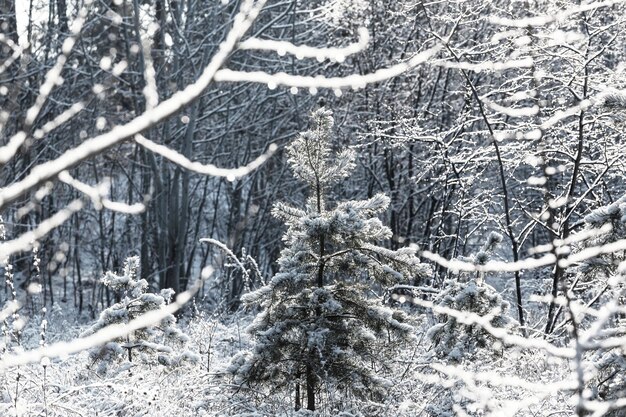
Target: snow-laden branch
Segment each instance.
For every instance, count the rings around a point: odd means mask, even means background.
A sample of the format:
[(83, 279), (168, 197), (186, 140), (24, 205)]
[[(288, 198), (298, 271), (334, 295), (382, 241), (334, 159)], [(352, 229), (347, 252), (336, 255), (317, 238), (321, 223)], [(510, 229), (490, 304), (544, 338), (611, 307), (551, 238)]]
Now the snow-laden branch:
[(65, 342), (60, 342), (24, 352), (7, 354), (0, 360), (0, 372), (13, 367), (39, 362), (44, 358), (56, 358), (78, 353), (128, 335), (135, 331), (158, 323), (177, 311), (190, 301), (201, 287), (203, 282), (207, 280), (213, 273), (212, 267), (205, 267), (202, 272), (201, 277), (192, 288), (177, 295), (175, 301), (157, 310), (151, 310), (124, 324), (113, 324), (106, 327), (89, 336), (75, 339)]
[(530, 107), (525, 107), (515, 108), (503, 106), (496, 103), (484, 97), (482, 99), (492, 110), (510, 117), (529, 117), (537, 115), (540, 109), (538, 105), (534, 105)]
[(382, 81), (397, 76), (425, 63), (436, 54), (441, 49), (442, 45), (438, 45), (417, 54), (407, 61), (363, 75), (354, 74), (343, 77), (305, 76), (300, 76), (284, 73), (271, 74), (261, 71), (253, 71), (249, 72), (226, 69), (219, 70), (215, 75), (215, 81), (239, 82), (242, 81), (266, 84), (270, 87), (283, 86), (315, 89), (320, 88), (338, 89), (345, 88), (360, 88), (366, 85)]
[(519, 19), (515, 19), (493, 16), (489, 19), (491, 23), (504, 26), (523, 28), (538, 26), (543, 26), (555, 22), (562, 22), (573, 15), (600, 8), (609, 7), (623, 2), (626, 0), (609, 0), (591, 3), (590, 3), (568, 8), (555, 13)]
[(231, 181), (246, 176), (266, 162), (277, 150), (277, 145), (273, 144), (269, 145), (268, 151), (258, 157), (247, 165), (236, 168), (220, 168), (210, 164), (202, 164), (198, 162), (190, 160), (183, 155), (174, 150), (163, 145), (158, 144), (146, 138), (143, 135), (137, 134), (134, 139), (136, 143), (153, 152), (160, 155), (183, 168), (200, 174), (221, 177), (225, 177)]
[(544, 384), (539, 384), (517, 377), (510, 375), (502, 375), (496, 371), (484, 372), (469, 372), (465, 370), (460, 366), (447, 365), (434, 363), (431, 368), (448, 376), (458, 378), (464, 380), (470, 380), (481, 382), (485, 382), (495, 386), (523, 388), (533, 392), (542, 393), (554, 393), (563, 390), (570, 390), (576, 388), (576, 382), (572, 380), (564, 380), (556, 382)]
[(540, 127), (544, 131), (552, 127), (561, 121), (567, 118), (577, 115), (582, 111), (585, 111), (594, 105), (595, 100), (591, 99), (585, 99), (576, 105), (568, 108), (564, 110), (560, 110), (556, 111), (554, 115), (542, 123)]
[(467, 272), (511, 272), (534, 269), (547, 266), (552, 265), (556, 262), (556, 257), (552, 254), (547, 254), (538, 258), (528, 258), (520, 260), (516, 262), (490, 261), (484, 264), (476, 264), (456, 259), (449, 260), (435, 253), (426, 250), (418, 251), (418, 255), (454, 272), (464, 271)]
[[(557, 257), (552, 253), (548, 253), (540, 257), (521, 259), (517, 262), (489, 261), (484, 264), (477, 264), (457, 259), (448, 259), (427, 250), (417, 250), (418, 255), (454, 272), (462, 271), (467, 272), (511, 272), (535, 269), (547, 266), (554, 265), (557, 261)], [(626, 239), (620, 239), (613, 242), (597, 246), (588, 247), (568, 256), (558, 259), (558, 263), (561, 268), (565, 268), (598, 256), (626, 250)], [(608, 224), (599, 229), (581, 232), (582, 236), (573, 235), (566, 240), (558, 239), (554, 240), (551, 245), (543, 245), (535, 249), (532, 253), (537, 253), (557, 248), (557, 252), (569, 253), (568, 245), (612, 230)]]
[(93, 187), (74, 178), (66, 171), (62, 171), (58, 177), (60, 181), (74, 188), (89, 197), (97, 210), (104, 208), (115, 211), (127, 214), (138, 214), (144, 211), (146, 207), (143, 203), (136, 203), (131, 205), (119, 202), (111, 201), (108, 197), (111, 184), (109, 178), (105, 178), (97, 187)]
[(158, 105), (159, 99), (156, 77), (156, 71), (153, 62), (151, 53), (152, 45), (152, 39), (153, 33), (142, 33), (141, 38), (142, 50), (144, 66), (144, 71), (143, 75), (145, 83), (143, 90), (145, 101), (146, 110), (149, 110)]
[(58, 85), (62, 82), (61, 73), (82, 29), (87, 17), (87, 9), (83, 7), (80, 11), (73, 25), (72, 33), (63, 43), (61, 52), (54, 66), (46, 74), (44, 83), (40, 86), (39, 93), (33, 105), (26, 111), (25, 125), (29, 126), (33, 125), (43, 106), (54, 87)]
[(15, 253), (28, 250), (32, 248), (34, 242), (40, 239), (69, 219), (73, 214), (81, 210), (85, 204), (81, 199), (76, 199), (64, 208), (60, 210), (52, 216), (42, 222), (33, 230), (24, 233), (12, 240), (0, 243), (0, 259), (4, 259)]
[(626, 239), (620, 239), (613, 242), (598, 246), (586, 248), (565, 258), (559, 260), (559, 265), (561, 268), (565, 268), (600, 255), (613, 253), (626, 250)]
[(560, 392), (574, 390), (577, 386), (577, 382), (571, 379), (567, 379), (552, 383), (543, 383), (539, 384), (510, 375), (503, 375), (499, 372), (495, 371), (487, 372), (470, 372), (465, 370), (459, 366), (448, 366), (440, 364), (434, 364), (430, 367), (450, 379), (462, 380), (466, 387), (474, 387), (486, 384), (492, 387), (497, 386), (507, 389), (514, 388), (522, 389), (528, 392), (523, 399), (519, 398), (514, 400), (503, 400), (493, 403), (490, 413), (485, 416), (503, 417), (510, 416), (515, 416), (520, 410), (525, 409), (532, 405), (539, 403), (549, 396)]
[[(431, 368), (450, 379), (462, 381), (466, 387), (476, 389), (487, 383), (490, 387), (498, 386), (506, 389), (515, 388), (522, 389), (528, 392), (523, 399), (519, 398), (512, 400), (498, 400), (486, 408), (490, 411), (485, 416), (501, 417), (512, 416), (516, 416), (520, 410), (525, 409), (532, 405), (538, 404), (550, 396), (565, 391), (570, 391), (577, 388), (577, 382), (570, 379), (566, 379), (553, 383), (543, 383), (539, 384), (510, 375), (503, 375), (499, 372), (495, 371), (487, 372), (473, 372), (467, 371), (459, 366), (448, 366), (441, 364), (432, 364)], [(485, 396), (484, 392), (478, 395)], [(481, 400), (486, 401), (483, 396)]]
[[(58, 158), (36, 166), (25, 178), (10, 185), (0, 190), (0, 210), (30, 190), (54, 178), (61, 172), (69, 169), (92, 156), (99, 154), (111, 147), (145, 130), (179, 111), (183, 107), (196, 100), (215, 78), (215, 74), (224, 64), (237, 43), (250, 27), (265, 3), (265, 0), (259, 0), (255, 3), (250, 0), (243, 3), (239, 13), (235, 16), (233, 26), (213, 57), (196, 82), (179, 91), (152, 109), (148, 110), (124, 125), (117, 126), (108, 132), (85, 141), (81, 145), (67, 151)], [(17, 143), (9, 143), (11, 156), (19, 146)], [(0, 155), (5, 155), (1, 148)]]
[(19, 302), (11, 300), (6, 303), (4, 308), (0, 311), (0, 322), (2, 322), (10, 317), (16, 312), (19, 310), (20, 306)]
[(21, 55), (23, 51), (21, 47), (15, 44), (15, 42), (3, 34), (0, 34), (0, 42), (8, 46), (13, 52), (13, 53), (10, 57), (0, 64), (0, 75), (4, 73)]
[[(39, 91), (34, 103), (26, 112), (24, 124), (28, 130), (34, 123), (54, 87), (62, 83), (61, 73), (70, 54), (76, 42), (87, 17), (87, 10), (84, 6), (79, 12), (73, 26), (72, 33), (64, 42), (62, 46), (62, 50), (54, 66), (46, 73), (44, 83), (40, 86)], [(18, 150), (26, 141), (28, 137), (26, 131), (21, 131), (14, 134), (5, 146), (0, 147), (0, 165), (4, 164), (14, 157)]]
[[(536, 139), (541, 137), (543, 131), (546, 131), (561, 122), (571, 117), (577, 116), (581, 113), (598, 107), (616, 108), (626, 110), (626, 91), (613, 88), (607, 88), (588, 98), (580, 101), (576, 104), (570, 107), (560, 110), (555, 111), (553, 115), (548, 118), (541, 123), (538, 128), (525, 132), (523, 136), (527, 139)], [(531, 116), (538, 114), (539, 107), (535, 106), (528, 108), (518, 109), (503, 107), (491, 102), (487, 98), (482, 99), (494, 110), (503, 114), (514, 117)], [(516, 132), (500, 131), (496, 134), (499, 140), (518, 138)]]
[(85, 105), (83, 102), (77, 102), (67, 109), (60, 114), (52, 120), (44, 124), (43, 128), (37, 129), (33, 134), (34, 139), (41, 139), (55, 129), (59, 127), (63, 124), (67, 122), (75, 116), (84, 109)]
[(447, 307), (440, 306), (432, 302), (415, 298), (410, 303), (429, 309), (438, 314), (443, 314), (452, 317), (461, 324), (468, 325), (478, 325), (492, 336), (499, 340), (506, 345), (512, 346), (516, 346), (523, 349), (540, 349), (555, 357), (566, 359), (573, 359), (576, 353), (575, 349), (567, 347), (559, 347), (554, 345), (543, 339), (523, 337), (519, 335), (511, 334), (508, 329), (496, 327), (491, 324), (494, 316), (490, 315), (482, 316), (473, 312), (461, 311)]
[(528, 254), (536, 254), (554, 251), (554, 248), (559, 248), (581, 242), (585, 240), (601, 236), (612, 231), (613, 227), (611, 223), (607, 223), (598, 228), (590, 228), (571, 235), (564, 239), (555, 239), (550, 243), (539, 245), (528, 249)]
[(345, 47), (333, 48), (335, 47), (323, 48), (318, 48), (305, 45), (296, 45), (287, 41), (266, 40), (255, 38), (249, 38), (239, 44), (239, 49), (248, 50), (258, 50), (273, 51), (280, 55), (290, 54), (295, 56), (299, 59), (308, 58), (314, 58), (321, 62), (327, 59), (339, 62), (344, 62), (346, 57), (361, 52), (367, 47), (370, 38), (367, 28), (358, 28), (358, 41)]

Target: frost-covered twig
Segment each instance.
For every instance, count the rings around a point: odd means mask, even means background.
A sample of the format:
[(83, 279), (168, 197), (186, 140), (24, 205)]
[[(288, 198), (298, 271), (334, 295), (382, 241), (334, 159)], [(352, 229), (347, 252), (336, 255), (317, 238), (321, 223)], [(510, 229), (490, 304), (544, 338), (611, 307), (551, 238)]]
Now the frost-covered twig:
[(217, 240), (209, 238), (203, 238), (198, 241), (211, 244), (216, 246), (223, 250), (236, 264), (242, 272), (247, 278), (248, 272), (244, 266), (235, 254), (223, 243)]

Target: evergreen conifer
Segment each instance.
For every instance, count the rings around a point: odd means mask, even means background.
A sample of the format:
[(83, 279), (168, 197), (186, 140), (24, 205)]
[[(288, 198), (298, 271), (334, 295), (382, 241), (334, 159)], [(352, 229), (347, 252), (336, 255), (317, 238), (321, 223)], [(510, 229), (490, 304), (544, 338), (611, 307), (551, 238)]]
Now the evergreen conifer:
[[(89, 351), (91, 362), (98, 364), (98, 373), (105, 374), (110, 365), (126, 358), (130, 362), (139, 360), (145, 363), (157, 363), (167, 366), (175, 365), (184, 360), (195, 362), (198, 358), (194, 353), (184, 350), (188, 337), (176, 326), (176, 318), (170, 314), (157, 325), (148, 327), (138, 330), (121, 340), (115, 340)], [(139, 279), (137, 272), (139, 268), (139, 258), (135, 256), (126, 259), (122, 274), (118, 275), (110, 271), (106, 273), (102, 280), (104, 285), (120, 295), (121, 300), (103, 311), (98, 320), (82, 336), (88, 336), (112, 324), (124, 324), (149, 311), (160, 309), (168, 303), (173, 295), (173, 291), (169, 289), (161, 290), (159, 294), (147, 292), (148, 284), (145, 279)]]
[(318, 393), (323, 386), (363, 397), (375, 398), (384, 393), (389, 383), (374, 371), (372, 363), (382, 363), (380, 345), (413, 340), (413, 329), (404, 313), (384, 306), (374, 293), (385, 286), (408, 281), (418, 275), (425, 276), (430, 269), (419, 263), (412, 249), (389, 250), (375, 244), (391, 237), (391, 230), (376, 216), (387, 209), (389, 198), (380, 193), (367, 200), (341, 202), (332, 207), (327, 200), (330, 187), (349, 176), (354, 168), (355, 153), (349, 149), (333, 154), (330, 142), (333, 121), (332, 112), (320, 108), (312, 114), (312, 128), (300, 134), (288, 149), (288, 162), (295, 175), (307, 184), (310, 196), (302, 209), (279, 203), (275, 205), (274, 215), (286, 222), (288, 229), (283, 239), (286, 246), (277, 262), (281, 268), (268, 284), (244, 296), (241, 300), (248, 305), (259, 305), (262, 310), (248, 329), (255, 339), (254, 348), (235, 357), (229, 369), (238, 383), (251, 385), (270, 381), (274, 389), (295, 388), (295, 409), (302, 407), (300, 387), (305, 386), (307, 410), (315, 410)]
[[(444, 284), (444, 289), (436, 298), (435, 303), (440, 307), (461, 312), (475, 313), (481, 316), (491, 316), (490, 324), (495, 327), (511, 329), (519, 324), (508, 314), (509, 303), (503, 299), (496, 289), (484, 281), (484, 273), (477, 272), (475, 276), (463, 277), (447, 280)], [(475, 358), (475, 356), (499, 352), (494, 347), (500, 346), (496, 339), (479, 325), (468, 325), (461, 323), (454, 317), (447, 314), (436, 314), (438, 323), (431, 327), (427, 334), (433, 344), (435, 354), (440, 358), (456, 362), (466, 358)], [(481, 250), (471, 257), (461, 259), (483, 266), (493, 255), (494, 250), (502, 240), (502, 235), (492, 232), (488, 237)]]

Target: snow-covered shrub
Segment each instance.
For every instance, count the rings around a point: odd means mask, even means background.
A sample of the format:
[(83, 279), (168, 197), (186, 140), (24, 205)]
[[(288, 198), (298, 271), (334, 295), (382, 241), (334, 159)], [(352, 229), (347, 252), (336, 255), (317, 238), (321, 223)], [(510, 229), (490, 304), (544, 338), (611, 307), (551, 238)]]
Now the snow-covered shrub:
[[(601, 350), (592, 355), (590, 361), (593, 365), (597, 374), (590, 382), (590, 387), (595, 397), (604, 401), (613, 401), (617, 399), (626, 397), (626, 351), (622, 348), (617, 348), (607, 351)], [(625, 416), (623, 409), (621, 413), (613, 411), (604, 415), (608, 416)]]
[[(436, 297), (435, 302), (439, 308), (453, 310), (461, 314), (466, 313), (472, 313), (481, 316), (490, 316), (489, 323), (494, 327), (512, 329), (518, 323), (508, 315), (509, 303), (503, 299), (499, 292), (484, 281), (483, 273), (477, 272), (475, 276), (463, 277), (459, 279), (447, 280), (444, 284), (444, 290)], [(438, 323), (429, 329), (427, 335), (433, 343), (435, 352), (438, 357), (455, 362), (482, 353), (497, 353), (502, 347), (500, 343), (478, 324), (467, 325), (462, 323), (453, 315), (442, 313), (435, 313)], [(492, 255), (495, 248), (502, 240), (502, 235), (492, 232), (479, 252), (467, 260), (480, 265), (486, 263)]]
[[(171, 314), (156, 325), (147, 327), (133, 332), (122, 340), (118, 339), (89, 351), (91, 364), (98, 363), (98, 373), (105, 373), (110, 365), (126, 358), (130, 362), (158, 363), (167, 366), (177, 365), (182, 361), (197, 361), (197, 355), (185, 350), (185, 344), (189, 338), (179, 330), (176, 324), (176, 318)], [(121, 300), (103, 311), (96, 323), (91, 326), (82, 336), (88, 336), (110, 325), (127, 323), (147, 312), (160, 309), (170, 302), (174, 292), (170, 289), (161, 290), (159, 294), (147, 292), (148, 284), (145, 279), (139, 279), (137, 275), (139, 264), (139, 257), (129, 257), (125, 262), (122, 274), (118, 275), (109, 271), (102, 279), (103, 284), (120, 295)]]
[[(473, 279), (466, 283), (450, 280), (445, 281), (445, 288), (436, 299), (437, 306), (461, 312), (472, 313), (482, 316), (491, 316), (489, 323), (494, 327), (512, 329), (517, 323), (508, 313), (509, 305), (493, 287), (485, 283)], [(460, 361), (464, 358), (487, 352), (498, 353), (501, 349), (501, 344), (478, 324), (467, 325), (460, 323), (456, 317), (443, 313), (439, 313), (435, 315), (439, 322), (429, 329), (428, 336), (433, 343), (435, 352), (439, 357), (454, 361)]]
[[(623, 306), (626, 299), (624, 292), (626, 288), (626, 251), (619, 249), (601, 252), (588, 256), (570, 268), (563, 281), (570, 303), (579, 309), (558, 307), (553, 326), (553, 333), (575, 338), (595, 327), (597, 333), (593, 338), (595, 346), (584, 350), (581, 367), (584, 372), (584, 384), (591, 396), (592, 400), (610, 403), (626, 396), (626, 351), (623, 344), (617, 347), (613, 344), (607, 347), (603, 346), (603, 339), (623, 340), (626, 335), (626, 325), (623, 314)], [(583, 228), (578, 234), (579, 238), (564, 247), (563, 252), (571, 251), (576, 255), (580, 255), (587, 251), (609, 245), (626, 238), (626, 195), (613, 202), (590, 211), (583, 219)], [(604, 415), (614, 417), (626, 415), (624, 409), (609, 407)], [(596, 326), (600, 312), (603, 322), (601, 326)], [(573, 316), (576, 321), (576, 334), (571, 325)], [(615, 303), (609, 310), (605, 308)]]

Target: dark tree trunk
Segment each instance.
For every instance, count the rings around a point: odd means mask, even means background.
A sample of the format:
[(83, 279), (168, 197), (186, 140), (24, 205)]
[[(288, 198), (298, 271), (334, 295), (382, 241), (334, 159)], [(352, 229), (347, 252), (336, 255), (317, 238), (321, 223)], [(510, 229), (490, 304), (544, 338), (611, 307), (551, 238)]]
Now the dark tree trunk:
[(315, 412), (315, 378), (313, 370), (309, 364), (307, 364), (306, 372), (307, 392), (307, 409)]

